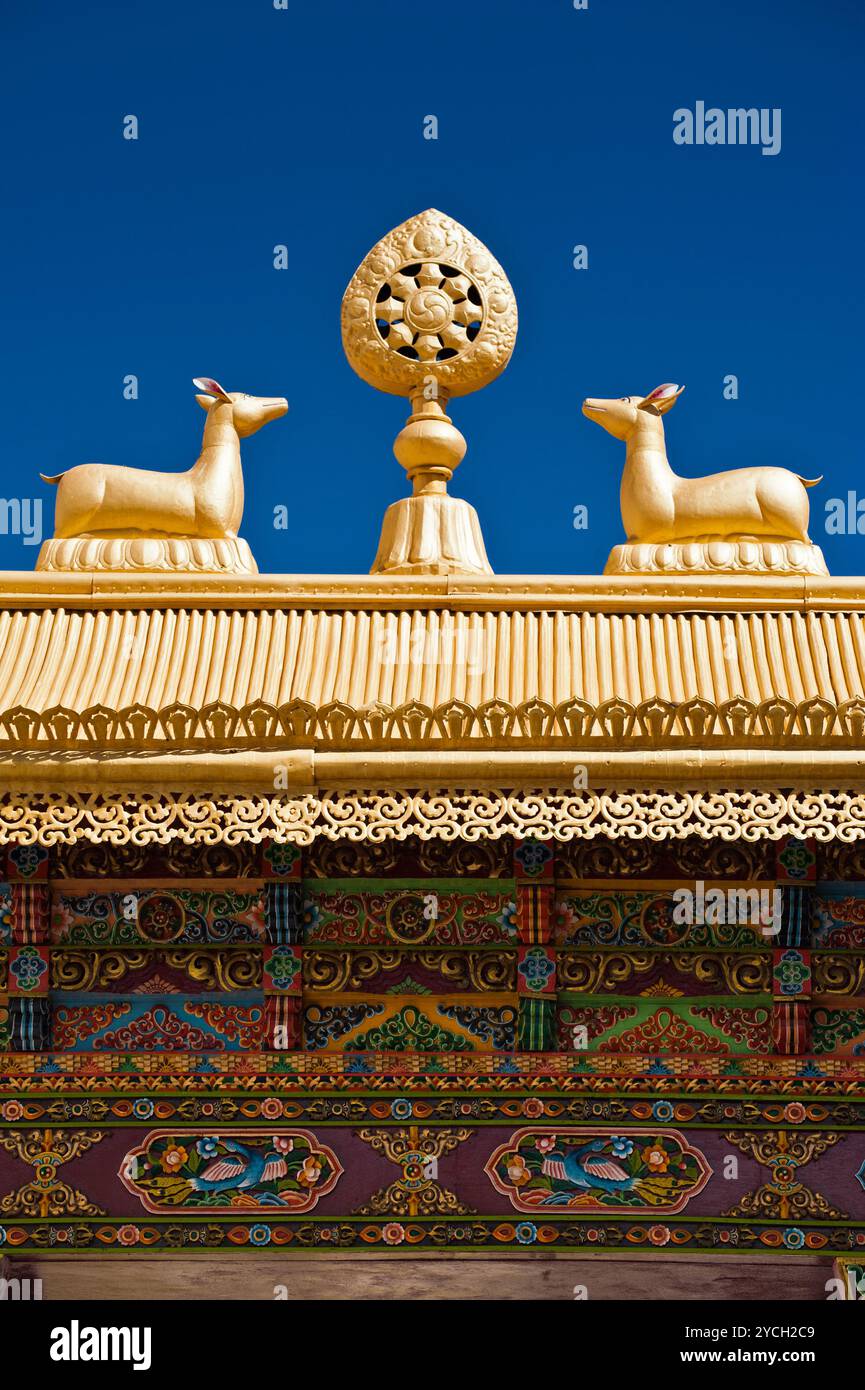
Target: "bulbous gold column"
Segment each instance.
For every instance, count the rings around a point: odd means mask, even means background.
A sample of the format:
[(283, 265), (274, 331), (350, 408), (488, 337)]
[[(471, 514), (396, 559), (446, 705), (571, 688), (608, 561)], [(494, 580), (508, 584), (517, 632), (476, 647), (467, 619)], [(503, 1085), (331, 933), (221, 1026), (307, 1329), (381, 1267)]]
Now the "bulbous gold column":
[(393, 503), (386, 512), (372, 573), (468, 573), (487, 574), (491, 572), (476, 510), (464, 500), (447, 495), (447, 484), (467, 450), (465, 439), (446, 414), (442, 400), (425, 400), (421, 395), (412, 398), (412, 414), (393, 444), (394, 454), (412, 482), (413, 495)]

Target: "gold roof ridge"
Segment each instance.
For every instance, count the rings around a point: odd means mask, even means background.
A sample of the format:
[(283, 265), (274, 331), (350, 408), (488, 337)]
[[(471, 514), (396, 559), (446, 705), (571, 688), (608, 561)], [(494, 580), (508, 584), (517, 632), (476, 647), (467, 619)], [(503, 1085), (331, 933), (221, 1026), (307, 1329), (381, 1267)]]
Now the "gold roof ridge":
[(650, 612), (693, 611), (742, 612), (865, 609), (865, 576), (753, 575), (738, 573), (680, 575), (644, 574), (609, 575), (577, 574), (419, 575), (264, 573), (246, 575), (182, 574), (161, 571), (125, 572), (88, 571), (66, 572), (0, 571), (0, 608), (60, 608), (145, 607), (272, 608), (282, 606), (396, 610), (407, 608), (463, 607), (480, 611), (615, 611)]

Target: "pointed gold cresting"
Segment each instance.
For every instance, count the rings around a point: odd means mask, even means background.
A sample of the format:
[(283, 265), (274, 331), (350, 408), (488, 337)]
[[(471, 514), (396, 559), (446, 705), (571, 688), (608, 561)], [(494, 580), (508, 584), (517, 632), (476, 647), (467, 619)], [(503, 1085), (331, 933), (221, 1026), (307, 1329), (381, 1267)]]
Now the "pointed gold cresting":
[(413, 494), (394, 503), (387, 509), (372, 573), (409, 574), (491, 574), (476, 510), (468, 502), (448, 495), (447, 485), (466, 452), (466, 441), (447, 414), (448, 399), (480, 389), (498, 376), (511, 357), (517, 332), (517, 308), (513, 291), (502, 269), (482, 243), (457, 222), (432, 208), (395, 228), (369, 252), (348, 285), (342, 303), (342, 338), (349, 364), (370, 386), (411, 400), (411, 415), (394, 442), (394, 453), (412, 482)]

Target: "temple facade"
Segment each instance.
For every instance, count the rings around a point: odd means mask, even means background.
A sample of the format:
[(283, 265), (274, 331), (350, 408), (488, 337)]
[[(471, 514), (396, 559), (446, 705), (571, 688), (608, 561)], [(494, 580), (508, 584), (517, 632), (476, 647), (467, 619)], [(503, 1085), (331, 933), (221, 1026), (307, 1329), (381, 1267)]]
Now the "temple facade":
[(33, 572), (0, 575), (0, 1252), (10, 1258), (218, 1253), (539, 1254), (819, 1255), (856, 1281), (865, 1270), (865, 580), (831, 578), (807, 531), (807, 481), (781, 469), (745, 469), (685, 484), (667, 464), (663, 430), (679, 386), (583, 406), (623, 446), (624, 535), (602, 577), (493, 576), (477, 512), (447, 489), (467, 447), (448, 411), (505, 369), (518, 329), (513, 291), (491, 252), (450, 218), (430, 210), (391, 232), (363, 261), (343, 297), (343, 342), (351, 365), (373, 386), (411, 402), (393, 449), (412, 490), (388, 509), (369, 576), (262, 576), (239, 529), (243, 506), (240, 442), (285, 412), (283, 399), (246, 396), (197, 377), (205, 430), (201, 456), (188, 475), (83, 466), (58, 479), (58, 525)]

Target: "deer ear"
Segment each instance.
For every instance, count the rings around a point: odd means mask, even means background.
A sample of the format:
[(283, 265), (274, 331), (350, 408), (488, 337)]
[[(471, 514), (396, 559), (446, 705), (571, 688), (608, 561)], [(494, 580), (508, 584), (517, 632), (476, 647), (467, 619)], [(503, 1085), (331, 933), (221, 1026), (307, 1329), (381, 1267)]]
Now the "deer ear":
[(199, 391), (204, 392), (216, 398), (226, 401), (231, 401), (228, 393), (213, 379), (201, 377), (193, 379), (193, 384)]
[(639, 404), (638, 409), (649, 409), (653, 407), (661, 414), (666, 413), (676, 402), (686, 386), (669, 383), (665, 383), (651, 391)]

